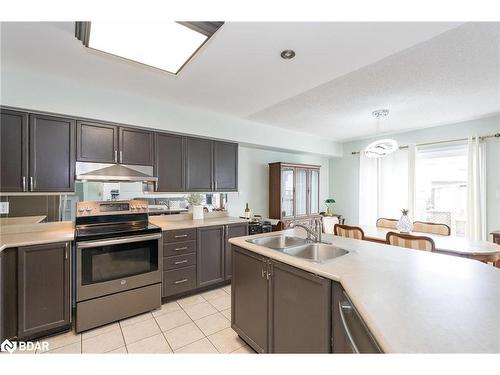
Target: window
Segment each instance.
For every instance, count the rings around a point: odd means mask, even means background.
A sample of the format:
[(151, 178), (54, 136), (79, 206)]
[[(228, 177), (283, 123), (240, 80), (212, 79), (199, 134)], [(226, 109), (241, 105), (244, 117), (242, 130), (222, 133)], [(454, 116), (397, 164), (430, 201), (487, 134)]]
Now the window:
[(85, 46), (94, 49), (166, 71), (174, 74), (178, 73), (194, 54), (217, 30), (223, 22), (179, 22), (167, 21), (163, 22), (147, 21), (95, 21), (91, 22), (76, 22), (76, 37), (82, 41)]
[(465, 236), (466, 222), (467, 198), (467, 143), (460, 142), (450, 144), (419, 147), (416, 154), (416, 211), (414, 216), (415, 220), (448, 224), (451, 229), (451, 235)]

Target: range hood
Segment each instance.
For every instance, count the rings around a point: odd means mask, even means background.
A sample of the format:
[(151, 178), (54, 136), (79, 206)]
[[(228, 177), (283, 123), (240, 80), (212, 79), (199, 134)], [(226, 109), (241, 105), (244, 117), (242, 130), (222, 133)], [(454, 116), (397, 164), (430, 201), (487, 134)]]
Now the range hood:
[(94, 163), (86, 162), (76, 162), (76, 180), (83, 181), (119, 182), (137, 182), (156, 183), (159, 179), (153, 175), (153, 167), (151, 166), (128, 165), (120, 164)]

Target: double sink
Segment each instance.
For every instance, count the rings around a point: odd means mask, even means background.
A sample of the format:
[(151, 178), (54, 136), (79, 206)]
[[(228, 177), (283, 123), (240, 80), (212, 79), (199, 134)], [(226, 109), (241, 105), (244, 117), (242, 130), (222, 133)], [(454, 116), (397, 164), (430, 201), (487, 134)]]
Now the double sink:
[(263, 237), (247, 240), (247, 242), (272, 249), (295, 257), (310, 260), (314, 262), (321, 263), (331, 259), (339, 257), (348, 253), (349, 252), (345, 250), (330, 244), (315, 242), (300, 237), (283, 235), (277, 236)]

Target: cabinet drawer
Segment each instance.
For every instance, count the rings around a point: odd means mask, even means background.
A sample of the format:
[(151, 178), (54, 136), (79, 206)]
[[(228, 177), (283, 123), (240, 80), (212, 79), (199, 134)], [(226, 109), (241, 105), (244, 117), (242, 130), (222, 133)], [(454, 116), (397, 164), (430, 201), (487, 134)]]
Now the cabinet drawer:
[(165, 257), (183, 255), (188, 253), (192, 253), (196, 252), (196, 241), (185, 241), (187, 242), (168, 243), (164, 244), (163, 249), (163, 256)]
[(165, 231), (163, 234), (163, 242), (165, 243), (174, 242), (185, 241), (196, 240), (196, 229), (183, 229), (179, 230)]
[(196, 288), (196, 265), (183, 268), (169, 271), (165, 271), (163, 274), (163, 295), (164, 297), (192, 290)]
[(195, 265), (196, 263), (196, 253), (189, 253), (191, 254), (179, 255), (180, 256), (167, 257), (163, 258), (163, 267), (164, 271), (166, 271), (185, 267)]

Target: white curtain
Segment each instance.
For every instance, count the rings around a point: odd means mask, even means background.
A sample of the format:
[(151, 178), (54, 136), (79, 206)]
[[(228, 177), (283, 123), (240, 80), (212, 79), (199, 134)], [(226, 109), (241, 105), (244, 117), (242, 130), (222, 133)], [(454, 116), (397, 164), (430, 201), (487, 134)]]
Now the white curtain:
[(413, 208), (409, 206), (410, 199), (410, 195), (414, 194), (414, 186), (410, 186), (410, 181), (414, 180), (415, 166), (414, 158), (415, 154), (414, 147), (409, 149), (401, 149), (385, 157), (378, 159), (367, 158), (362, 151), (360, 154), (359, 185), (359, 225), (375, 225), (377, 218), (381, 217), (399, 219), (402, 209)]
[(482, 240), (486, 239), (486, 207), (485, 196), (486, 198), (485, 146), (478, 136), (468, 138), (468, 163), (467, 206), (467, 215), (466, 236), (471, 239)]

